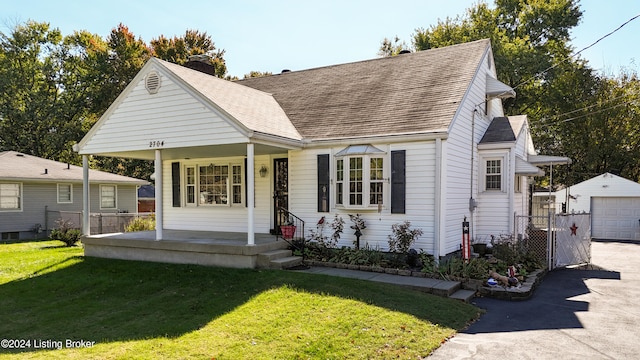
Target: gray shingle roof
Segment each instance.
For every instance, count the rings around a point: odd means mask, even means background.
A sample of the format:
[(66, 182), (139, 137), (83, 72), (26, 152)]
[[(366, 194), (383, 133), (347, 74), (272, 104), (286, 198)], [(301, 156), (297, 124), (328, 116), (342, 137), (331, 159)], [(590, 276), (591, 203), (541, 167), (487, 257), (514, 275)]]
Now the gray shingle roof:
[(507, 117), (495, 117), (490, 124), (482, 138), (479, 143), (481, 144), (501, 142), (512, 142), (516, 140), (516, 136), (514, 133), (511, 123)]
[[(82, 182), (83, 176), (83, 171), (82, 167), (67, 164), (34, 156), (28, 155), (13, 151), (0, 152), (0, 181), (8, 180), (21, 181), (54, 182), (62, 181), (67, 182)], [(142, 180), (101, 171), (97, 170), (89, 170), (89, 178), (91, 183), (115, 183), (135, 185), (141, 185), (149, 183)]]
[(272, 94), (301, 135), (308, 139), (325, 139), (427, 132), (447, 130), (476, 72), (482, 58), (490, 45), (489, 39), (396, 56), (300, 71), (294, 71), (271, 76), (241, 80), (236, 83)]

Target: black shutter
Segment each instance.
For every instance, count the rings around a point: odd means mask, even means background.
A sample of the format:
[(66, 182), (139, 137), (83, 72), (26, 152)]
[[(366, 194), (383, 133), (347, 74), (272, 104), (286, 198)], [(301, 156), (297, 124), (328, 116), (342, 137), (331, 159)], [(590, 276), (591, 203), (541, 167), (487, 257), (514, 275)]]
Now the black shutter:
[(330, 187), (329, 158), (329, 154), (318, 154), (317, 157), (317, 181), (318, 189), (317, 202), (317, 206), (318, 212), (329, 212), (330, 191)]
[(181, 200), (180, 187), (181, 189), (180, 180), (180, 162), (172, 162), (172, 191), (173, 207), (181, 207)]
[(391, 151), (391, 213), (405, 213), (406, 185), (405, 160), (406, 155), (404, 150), (397, 151)]

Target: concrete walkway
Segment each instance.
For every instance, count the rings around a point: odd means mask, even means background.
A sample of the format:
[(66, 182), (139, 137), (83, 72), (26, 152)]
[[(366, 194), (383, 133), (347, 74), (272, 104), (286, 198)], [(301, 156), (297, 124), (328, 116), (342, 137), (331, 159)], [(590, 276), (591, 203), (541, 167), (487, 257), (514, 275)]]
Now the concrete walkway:
[(404, 276), (356, 270), (344, 269), (325, 267), (312, 267), (308, 269), (299, 271), (317, 274), (322, 274), (332, 276), (344, 277), (399, 285), (415, 289), (436, 295), (463, 301), (468, 302), (473, 298), (474, 291), (461, 289), (461, 285), (459, 282), (409, 276)]
[(434, 352), (428, 359), (621, 359), (639, 359), (640, 355), (638, 344), (640, 340), (640, 306), (636, 303), (640, 297), (640, 244), (615, 242), (593, 242), (591, 270), (577, 269), (556, 270), (548, 273), (529, 301), (513, 302), (488, 298), (477, 298), (472, 301), (476, 306), (486, 309), (487, 313), (467, 329), (458, 334)]

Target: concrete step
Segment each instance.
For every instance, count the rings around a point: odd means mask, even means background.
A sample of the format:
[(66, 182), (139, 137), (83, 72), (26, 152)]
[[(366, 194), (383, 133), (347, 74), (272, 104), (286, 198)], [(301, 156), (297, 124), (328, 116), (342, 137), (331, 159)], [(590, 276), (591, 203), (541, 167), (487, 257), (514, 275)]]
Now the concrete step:
[(302, 264), (303, 258), (299, 256), (289, 256), (287, 257), (279, 258), (271, 260), (269, 268), (274, 269), (288, 269)]
[(461, 283), (457, 281), (442, 280), (431, 286), (431, 293), (439, 296), (448, 297), (457, 291), (461, 289)]
[(256, 262), (257, 268), (271, 268), (271, 262), (274, 260), (291, 257), (293, 251), (285, 249), (276, 249), (278, 250), (273, 250), (258, 254)]
[(450, 299), (459, 300), (464, 301), (462, 302), (470, 303), (471, 299), (475, 298), (475, 291), (471, 290), (460, 289), (455, 292), (449, 296)]

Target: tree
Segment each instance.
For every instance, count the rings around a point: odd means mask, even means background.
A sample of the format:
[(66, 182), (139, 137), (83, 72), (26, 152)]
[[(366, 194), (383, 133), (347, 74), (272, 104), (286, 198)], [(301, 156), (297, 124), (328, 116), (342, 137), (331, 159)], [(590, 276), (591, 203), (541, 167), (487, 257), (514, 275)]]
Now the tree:
[[(539, 152), (543, 154), (569, 156), (573, 161), (570, 170), (554, 173), (554, 183), (574, 184), (607, 171), (640, 181), (640, 165), (638, 161), (639, 136), (635, 124), (640, 123), (637, 94), (639, 89), (637, 73), (628, 73), (617, 79), (597, 75), (583, 59), (572, 56), (573, 49), (570, 44), (570, 30), (579, 23), (582, 14), (576, 0), (496, 0), (494, 9), (482, 2), (467, 10), (466, 15), (446, 19), (427, 29), (418, 28), (413, 35), (412, 46), (417, 51), (486, 38), (491, 40), (498, 78), (515, 89), (518, 95), (516, 99), (509, 99), (504, 102), (506, 115), (528, 114), (532, 135)], [(380, 48), (380, 55), (394, 55), (392, 44), (385, 38)]]
[(9, 34), (0, 33), (0, 150), (13, 150), (37, 156), (65, 161), (73, 160), (68, 147), (81, 132), (83, 117), (86, 113), (85, 108), (74, 99), (73, 87), (78, 74), (72, 64), (73, 53), (58, 29), (52, 29), (48, 23), (29, 22), (15, 26)]
[(260, 77), (269, 76), (274, 75), (270, 72), (252, 71), (248, 74), (244, 74), (244, 79)]
[(226, 64), (223, 57), (226, 50), (216, 49), (215, 44), (209, 35), (205, 32), (202, 33), (196, 30), (187, 30), (183, 36), (169, 39), (162, 35), (156, 39), (152, 39), (151, 44), (154, 55), (161, 59), (182, 65), (186, 63), (191, 55), (208, 55), (210, 64), (215, 67), (215, 75), (223, 79), (227, 71)]
[(405, 41), (400, 42), (400, 38), (396, 35), (393, 40), (393, 41), (387, 38), (384, 38), (381, 44), (381, 46), (378, 52), (378, 56), (394, 56), (400, 54), (401, 51), (410, 49), (409, 48)]

